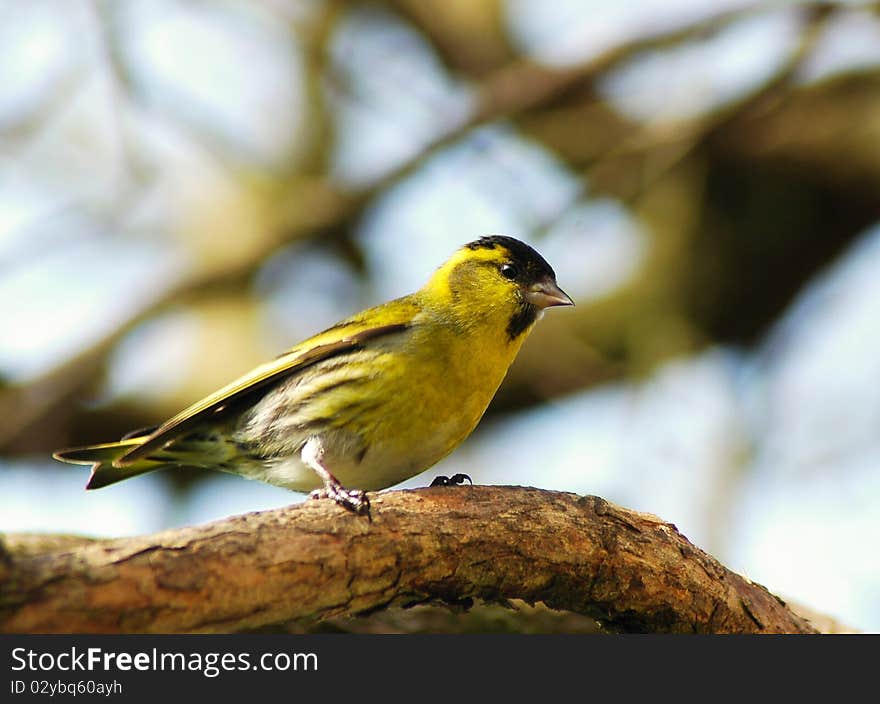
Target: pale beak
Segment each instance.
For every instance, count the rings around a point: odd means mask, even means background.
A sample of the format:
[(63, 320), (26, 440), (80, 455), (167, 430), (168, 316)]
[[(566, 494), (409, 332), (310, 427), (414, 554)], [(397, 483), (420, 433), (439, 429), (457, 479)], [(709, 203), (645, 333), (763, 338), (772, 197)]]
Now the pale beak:
[(541, 309), (554, 306), (562, 306), (575, 305), (570, 297), (563, 291), (558, 286), (552, 279), (545, 279), (545, 280), (532, 285), (525, 292), (525, 297), (528, 302)]

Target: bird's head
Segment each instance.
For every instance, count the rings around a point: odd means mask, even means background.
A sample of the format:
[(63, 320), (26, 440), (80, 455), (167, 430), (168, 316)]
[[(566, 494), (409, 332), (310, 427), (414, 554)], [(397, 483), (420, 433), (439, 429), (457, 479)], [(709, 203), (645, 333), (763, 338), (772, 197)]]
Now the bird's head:
[(531, 247), (512, 237), (494, 235), (481, 238), (465, 245), (437, 270), (422, 292), (430, 302), (451, 311), (457, 319), (477, 325), (489, 318), (504, 321), (507, 337), (514, 341), (530, 330), (547, 307), (573, 305), (572, 299), (558, 287), (554, 271), (543, 257)]

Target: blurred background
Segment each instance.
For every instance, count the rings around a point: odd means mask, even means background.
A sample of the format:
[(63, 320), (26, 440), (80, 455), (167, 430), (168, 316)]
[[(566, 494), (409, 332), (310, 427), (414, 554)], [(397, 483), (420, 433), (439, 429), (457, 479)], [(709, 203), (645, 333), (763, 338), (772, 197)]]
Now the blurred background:
[(88, 470), (55, 463), (48, 455), (58, 447), (115, 439), (132, 429), (155, 424), (288, 346), (357, 310), (416, 289), (461, 243), (498, 232), (529, 241), (550, 261), (577, 308), (552, 311), (535, 329), (478, 431), (450, 458), (406, 486), (423, 486), (439, 473), (467, 472), (479, 484), (520, 484), (591, 494), (661, 516), (732, 568), (784, 595), (863, 630), (880, 631), (880, 46), (880, 8), (872, 3), (763, 3), (740, 0), (557, 0), (493, 0), (350, 2), (327, 0), (6, 0), (0, 4), (0, 531), (38, 531), (113, 536), (137, 534), (300, 501), (302, 496), (237, 478), (185, 470), (155, 474), (96, 492), (83, 492)]

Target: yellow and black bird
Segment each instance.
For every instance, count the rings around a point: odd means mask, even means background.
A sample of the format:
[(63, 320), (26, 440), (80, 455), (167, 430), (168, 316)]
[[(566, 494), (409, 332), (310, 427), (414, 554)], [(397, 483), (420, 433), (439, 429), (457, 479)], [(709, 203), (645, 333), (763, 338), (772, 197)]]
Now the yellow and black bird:
[(335, 501), (358, 513), (370, 510), (365, 492), (392, 486), (430, 467), (454, 450), (476, 427), (526, 337), (546, 307), (573, 304), (558, 286), (552, 268), (533, 248), (509, 236), (487, 236), (465, 245), (440, 267), (421, 290), (357, 314), (294, 347), (182, 411), (156, 428), (131, 433), (120, 441), (56, 451), (54, 457), (65, 462), (93, 465), (87, 489), (103, 487), (150, 471), (177, 466), (194, 466), (228, 472)]

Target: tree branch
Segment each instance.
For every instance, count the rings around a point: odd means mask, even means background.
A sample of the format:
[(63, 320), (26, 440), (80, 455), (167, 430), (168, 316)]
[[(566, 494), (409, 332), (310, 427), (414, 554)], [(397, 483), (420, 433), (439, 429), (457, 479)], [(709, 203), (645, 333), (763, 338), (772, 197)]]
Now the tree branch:
[(593, 617), (608, 627), (624, 631), (689, 632), (811, 633), (816, 630), (761, 586), (735, 574), (692, 545), (670, 523), (611, 504), (600, 498), (518, 487), (475, 486), (378, 493), (372, 498), (372, 521), (323, 501), (238, 516), (208, 524), (141, 537), (96, 541), (83, 545), (66, 538), (43, 552), (33, 541), (7, 536), (5, 549), (0, 542), (0, 632), (227, 632), (264, 628), (302, 619), (316, 620), (367, 613), (391, 606), (438, 602), (467, 605), (474, 598), (491, 602), (520, 599)]

